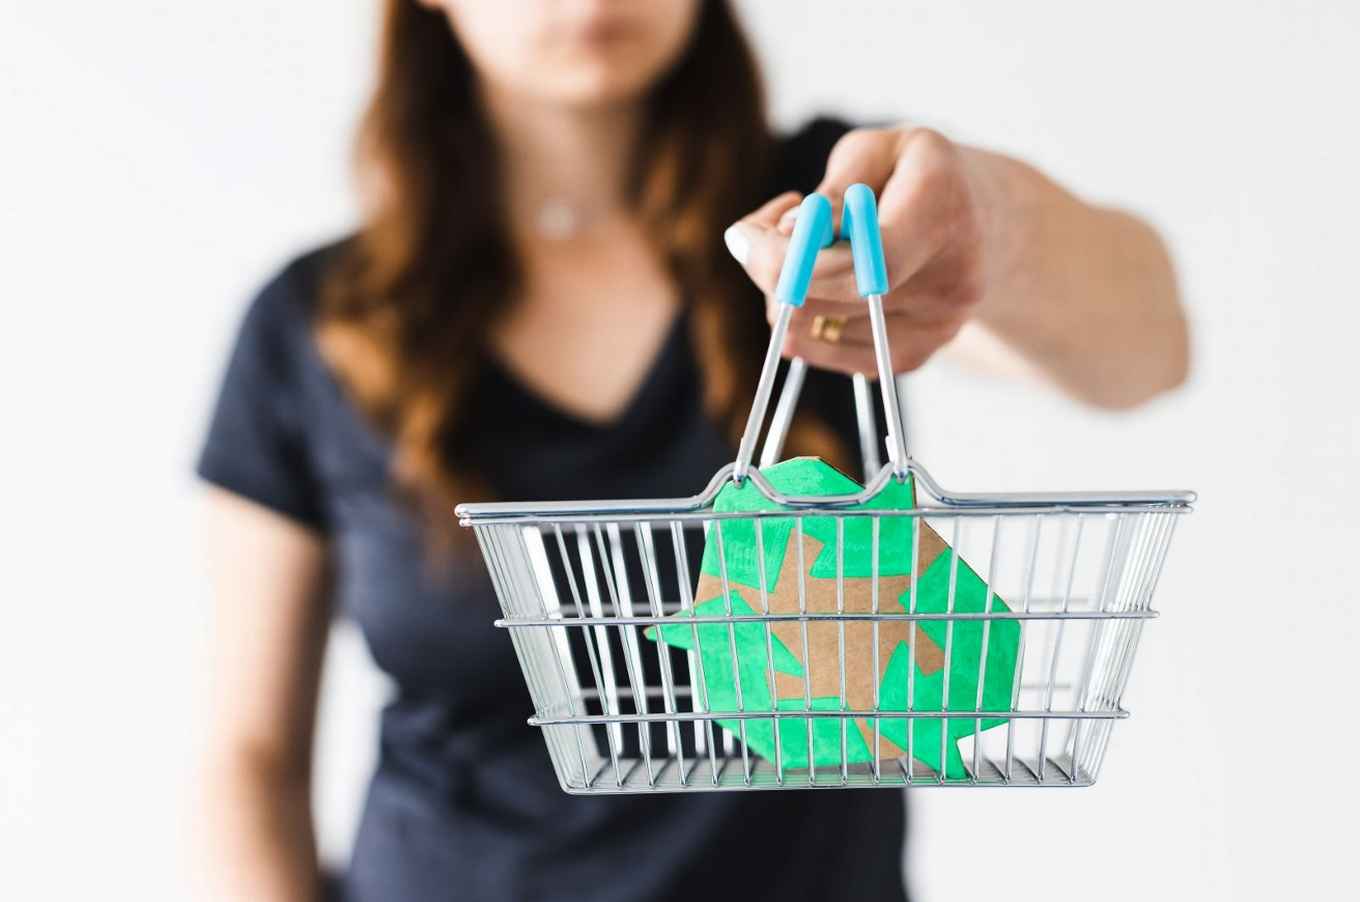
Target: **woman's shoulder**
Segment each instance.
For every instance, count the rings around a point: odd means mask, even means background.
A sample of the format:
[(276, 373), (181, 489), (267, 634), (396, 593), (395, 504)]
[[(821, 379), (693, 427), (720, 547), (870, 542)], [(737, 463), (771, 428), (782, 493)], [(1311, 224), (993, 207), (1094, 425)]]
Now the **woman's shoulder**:
[(775, 191), (796, 190), (805, 193), (814, 189), (823, 175), (829, 154), (839, 139), (854, 127), (843, 120), (829, 116), (816, 116), (794, 130), (779, 135), (776, 144), (775, 168)]
[(328, 268), (354, 237), (346, 236), (311, 248), (286, 259), (264, 282), (253, 298), (250, 309), (251, 314), (258, 310), (262, 317), (270, 319), (303, 317), (308, 319), (316, 309), (323, 279)]
[(347, 236), (304, 251), (288, 259), (268, 277), (250, 300), (241, 323), (239, 341), (281, 349), (310, 340), (311, 324), (318, 305), (321, 288), (328, 266), (353, 238)]
[(252, 298), (237, 329), (196, 470), (206, 480), (318, 529), (324, 522), (324, 500), (320, 497), (308, 435), (319, 419), (316, 388), (327, 385), (320, 359), (312, 340), (310, 324), (325, 266), (342, 242), (334, 242), (297, 255), (275, 271)]

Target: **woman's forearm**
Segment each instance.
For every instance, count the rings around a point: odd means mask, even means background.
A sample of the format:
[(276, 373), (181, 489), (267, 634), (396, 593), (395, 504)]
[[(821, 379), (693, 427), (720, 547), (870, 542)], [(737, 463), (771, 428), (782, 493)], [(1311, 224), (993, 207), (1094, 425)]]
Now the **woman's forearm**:
[(248, 899), (260, 902), (313, 902), (320, 897), (319, 872), (313, 832), (308, 781), (304, 776), (273, 772), (273, 768), (242, 755), (221, 765), (212, 779), (208, 817), (214, 821), (211, 837), (211, 848), (207, 849), (209, 897), (225, 901)]
[(1188, 368), (1188, 335), (1172, 263), (1160, 238), (1148, 225), (1123, 212), (1095, 207), (1082, 202), (1031, 167), (999, 155), (969, 149), (969, 164), (977, 171), (994, 254), (988, 265), (987, 287), (974, 315), (978, 322), (1073, 397), (1099, 406), (1119, 409), (1135, 405), (1182, 383)]
[(271, 902), (311, 902), (318, 897), (318, 871), (310, 808), (310, 776), (316, 703), (329, 620), (326, 544), (319, 535), (271, 510), (220, 489), (209, 491), (206, 507), (206, 549), (215, 598), (212, 719), (204, 771), (207, 800), (204, 829), (209, 898)]

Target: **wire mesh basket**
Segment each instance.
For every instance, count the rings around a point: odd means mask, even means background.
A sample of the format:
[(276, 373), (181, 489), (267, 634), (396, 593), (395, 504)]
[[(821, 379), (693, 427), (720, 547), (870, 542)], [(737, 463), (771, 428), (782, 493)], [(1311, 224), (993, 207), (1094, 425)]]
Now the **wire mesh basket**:
[[(1096, 782), (1115, 722), (1128, 716), (1121, 701), (1175, 525), (1195, 500), (1190, 492), (971, 494), (946, 492), (908, 454), (882, 319), (883, 267), (860, 263), (860, 247), (878, 248), (873, 195), (857, 186), (846, 194), (847, 226), (873, 328), (890, 461), (880, 467), (873, 441), (861, 441), (867, 482), (862, 490), (833, 495), (793, 495), (770, 481), (802, 383), (803, 362), (791, 364), (757, 468), (750, 465), (766, 413), (790, 312), (803, 299), (815, 251), (829, 242), (829, 204), (815, 194), (803, 204), (777, 294), (781, 308), (738, 457), (693, 498), (654, 500), (464, 504), (456, 512), (475, 532), (489, 569), (535, 708), (529, 724), (540, 727), (562, 788), (571, 794), (895, 786), (1085, 786)], [(725, 511), (717, 502), (725, 487), (750, 483), (770, 509)], [(756, 574), (734, 595), (736, 536), (758, 548)], [(854, 398), (862, 436), (875, 435), (866, 379), (856, 376)], [(926, 603), (924, 552), (938, 555), (933, 603)], [(766, 567), (767, 548), (788, 541), (778, 573)], [(719, 608), (695, 596), (706, 580), (721, 588)], [(803, 555), (820, 547), (831, 566), (819, 576)], [(798, 691), (778, 690), (791, 671), (804, 674)], [(898, 486), (900, 503), (866, 509)]]

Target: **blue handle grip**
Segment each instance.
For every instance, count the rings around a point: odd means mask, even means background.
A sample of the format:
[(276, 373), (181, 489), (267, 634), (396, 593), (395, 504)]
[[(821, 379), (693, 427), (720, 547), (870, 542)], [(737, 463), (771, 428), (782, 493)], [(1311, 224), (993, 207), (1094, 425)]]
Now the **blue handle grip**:
[[(817, 253), (834, 240), (830, 202), (822, 194), (812, 193), (802, 202), (775, 291), (775, 299), (788, 306), (801, 307), (806, 298)], [(881, 240), (874, 193), (866, 184), (855, 184), (846, 189), (840, 236), (850, 242), (858, 292), (863, 297), (886, 294), (889, 288)]]
[(775, 297), (780, 303), (799, 308), (805, 301), (817, 252), (834, 241), (831, 204), (823, 195), (814, 193), (807, 196), (802, 202), (775, 290)]
[(866, 185), (857, 183), (847, 188), (844, 197), (841, 231), (842, 237), (850, 241), (858, 291), (862, 297), (886, 294), (889, 287), (884, 260), (874, 192)]

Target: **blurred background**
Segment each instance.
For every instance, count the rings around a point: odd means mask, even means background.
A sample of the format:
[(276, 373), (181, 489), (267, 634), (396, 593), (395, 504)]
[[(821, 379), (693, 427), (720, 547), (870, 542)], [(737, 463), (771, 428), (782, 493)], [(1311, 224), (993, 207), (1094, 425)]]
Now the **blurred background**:
[[(1180, 393), (1129, 415), (1099, 414), (1024, 386), (930, 365), (912, 379), (915, 452), (946, 485), (963, 489), (1194, 488), (1201, 504), (1180, 526), (1125, 704), (1134, 714), (1116, 730), (1099, 786), (1075, 792), (914, 791), (909, 866), (919, 898), (1105, 898), (1261, 899), (1336, 890), (1352, 871), (1354, 700), (1360, 621), (1350, 576), (1360, 537), (1356, 252), (1360, 5), (1342, 0), (1109, 4), (1073, 0), (825, 3), (748, 0), (739, 3), (766, 64), (774, 117), (788, 127), (819, 111), (870, 122), (907, 117), (1031, 161), (1085, 197), (1131, 207), (1163, 230), (1177, 259), (1194, 332), (1195, 372)], [(369, 81), (376, 6), (371, 0), (129, 2), (0, 5), (0, 258), (3, 262), (0, 397), (7, 415), (0, 637), (0, 899), (67, 898), (133, 889), (140, 898), (185, 898), (188, 838), (195, 822), (194, 757), (201, 732), (209, 611), (195, 550), (193, 460), (232, 333), (252, 292), (290, 255), (348, 230), (355, 216), (347, 166), (351, 131)], [(315, 798), (323, 855), (343, 862), (375, 751), (376, 710), (387, 693), (357, 636), (339, 623), (326, 669)]]

